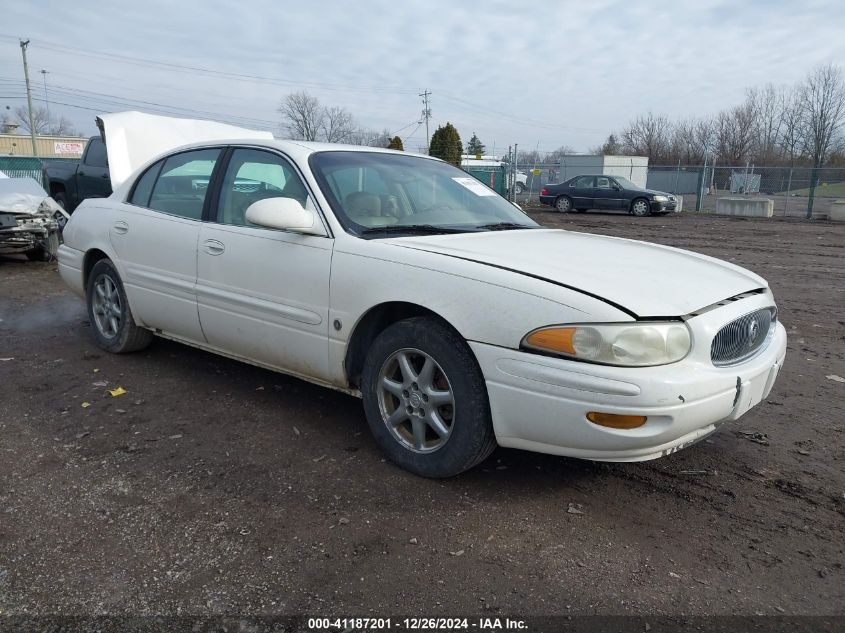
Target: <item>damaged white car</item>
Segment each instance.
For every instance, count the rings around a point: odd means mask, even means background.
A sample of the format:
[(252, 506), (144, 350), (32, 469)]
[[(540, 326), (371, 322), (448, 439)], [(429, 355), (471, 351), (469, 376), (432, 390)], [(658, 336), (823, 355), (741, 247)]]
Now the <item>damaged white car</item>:
[(49, 261), (56, 257), (59, 244), (59, 224), (56, 217), (69, 217), (64, 211), (47, 193), (38, 182), (31, 178), (14, 178), (2, 177), (0, 181), (0, 254), (25, 254), (30, 260)]
[[(277, 140), (196, 122), (176, 122), (123, 114), (102, 117), (115, 191), (110, 198), (86, 200), (68, 222), (59, 256), (60, 275), (86, 301), (97, 344), (117, 354), (142, 349), (157, 335), (362, 396), (366, 417), (377, 442), (394, 462), (415, 473), (436, 477), (452, 476), (479, 463), (498, 445), (595, 460), (628, 461), (656, 458), (695, 443), (765, 399), (785, 358), (786, 334), (767, 283), (758, 275), (726, 262), (682, 250), (630, 240), (542, 228), (514, 206), (459, 169), (433, 158), (380, 149)], [(192, 137), (200, 142), (172, 148)]]

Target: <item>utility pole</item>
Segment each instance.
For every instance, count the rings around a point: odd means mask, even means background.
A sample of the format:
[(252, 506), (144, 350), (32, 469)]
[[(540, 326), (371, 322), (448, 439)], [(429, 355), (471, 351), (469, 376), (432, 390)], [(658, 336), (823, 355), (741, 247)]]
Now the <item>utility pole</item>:
[(39, 72), (42, 74), (44, 85), (45, 102), (47, 115), (48, 124), (50, 121), (49, 102), (48, 97), (46, 80), (46, 76), (49, 72), (42, 68)]
[(20, 40), (20, 45), (22, 53), (24, 71), (27, 95), (28, 110), (28, 114), (33, 156), (38, 156), (36, 140), (36, 134), (33, 116), (31, 89), (29, 77), (26, 53), (26, 48), (31, 40)]
[(422, 116), (425, 120), (427, 144), (426, 145), (427, 149), (426, 153), (430, 153), (429, 120), (431, 116), (431, 110), (429, 107), (429, 103), (428, 99), (431, 94), (427, 89), (422, 93), (418, 95), (423, 98), (424, 108), (422, 112)]

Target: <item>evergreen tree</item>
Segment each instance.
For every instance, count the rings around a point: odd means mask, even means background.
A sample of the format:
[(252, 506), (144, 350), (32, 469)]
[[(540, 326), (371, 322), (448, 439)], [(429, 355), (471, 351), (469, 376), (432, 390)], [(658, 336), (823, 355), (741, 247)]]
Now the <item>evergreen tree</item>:
[(479, 155), (483, 155), (486, 149), (484, 144), (480, 140), (474, 132), (472, 137), (469, 141), (466, 148), (468, 154), (475, 156)]
[(459, 134), (455, 127), (449, 121), (443, 126), (439, 127), (432, 136), (429, 151), (430, 155), (441, 159), (456, 166), (460, 166), (461, 156), (463, 152), (463, 148)]
[(403, 142), (399, 136), (394, 136), (390, 141), (386, 148), (390, 149), (404, 151)]

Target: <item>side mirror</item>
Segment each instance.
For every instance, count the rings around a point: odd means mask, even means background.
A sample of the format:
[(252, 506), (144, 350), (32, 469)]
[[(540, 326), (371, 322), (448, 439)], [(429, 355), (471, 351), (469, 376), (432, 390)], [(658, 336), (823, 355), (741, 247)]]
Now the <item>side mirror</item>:
[(313, 211), (305, 208), (296, 200), (288, 197), (274, 197), (264, 199), (251, 204), (246, 210), (245, 219), (252, 224), (268, 228), (294, 231), (307, 234), (320, 235), (325, 235), (322, 227)]

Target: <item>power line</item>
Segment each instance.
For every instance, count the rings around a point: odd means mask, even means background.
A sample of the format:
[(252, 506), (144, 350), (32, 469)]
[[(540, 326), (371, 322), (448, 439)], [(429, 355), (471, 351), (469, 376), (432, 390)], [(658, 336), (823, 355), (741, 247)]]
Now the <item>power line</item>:
[[(203, 67), (172, 63), (113, 53), (105, 53), (93, 50), (63, 45), (43, 40), (35, 40), (40, 47), (58, 52), (70, 52), (80, 55), (137, 65), (154, 67), (163, 70), (197, 73), (243, 81), (290, 86), (318, 88), (326, 90), (405, 94), (413, 94), (413, 91), (396, 87), (389, 88), (355, 85), (349, 85), (321, 82), (286, 80), (263, 76), (228, 72)], [(0, 35), (0, 39), (9, 40), (15, 39), (8, 36)]]

